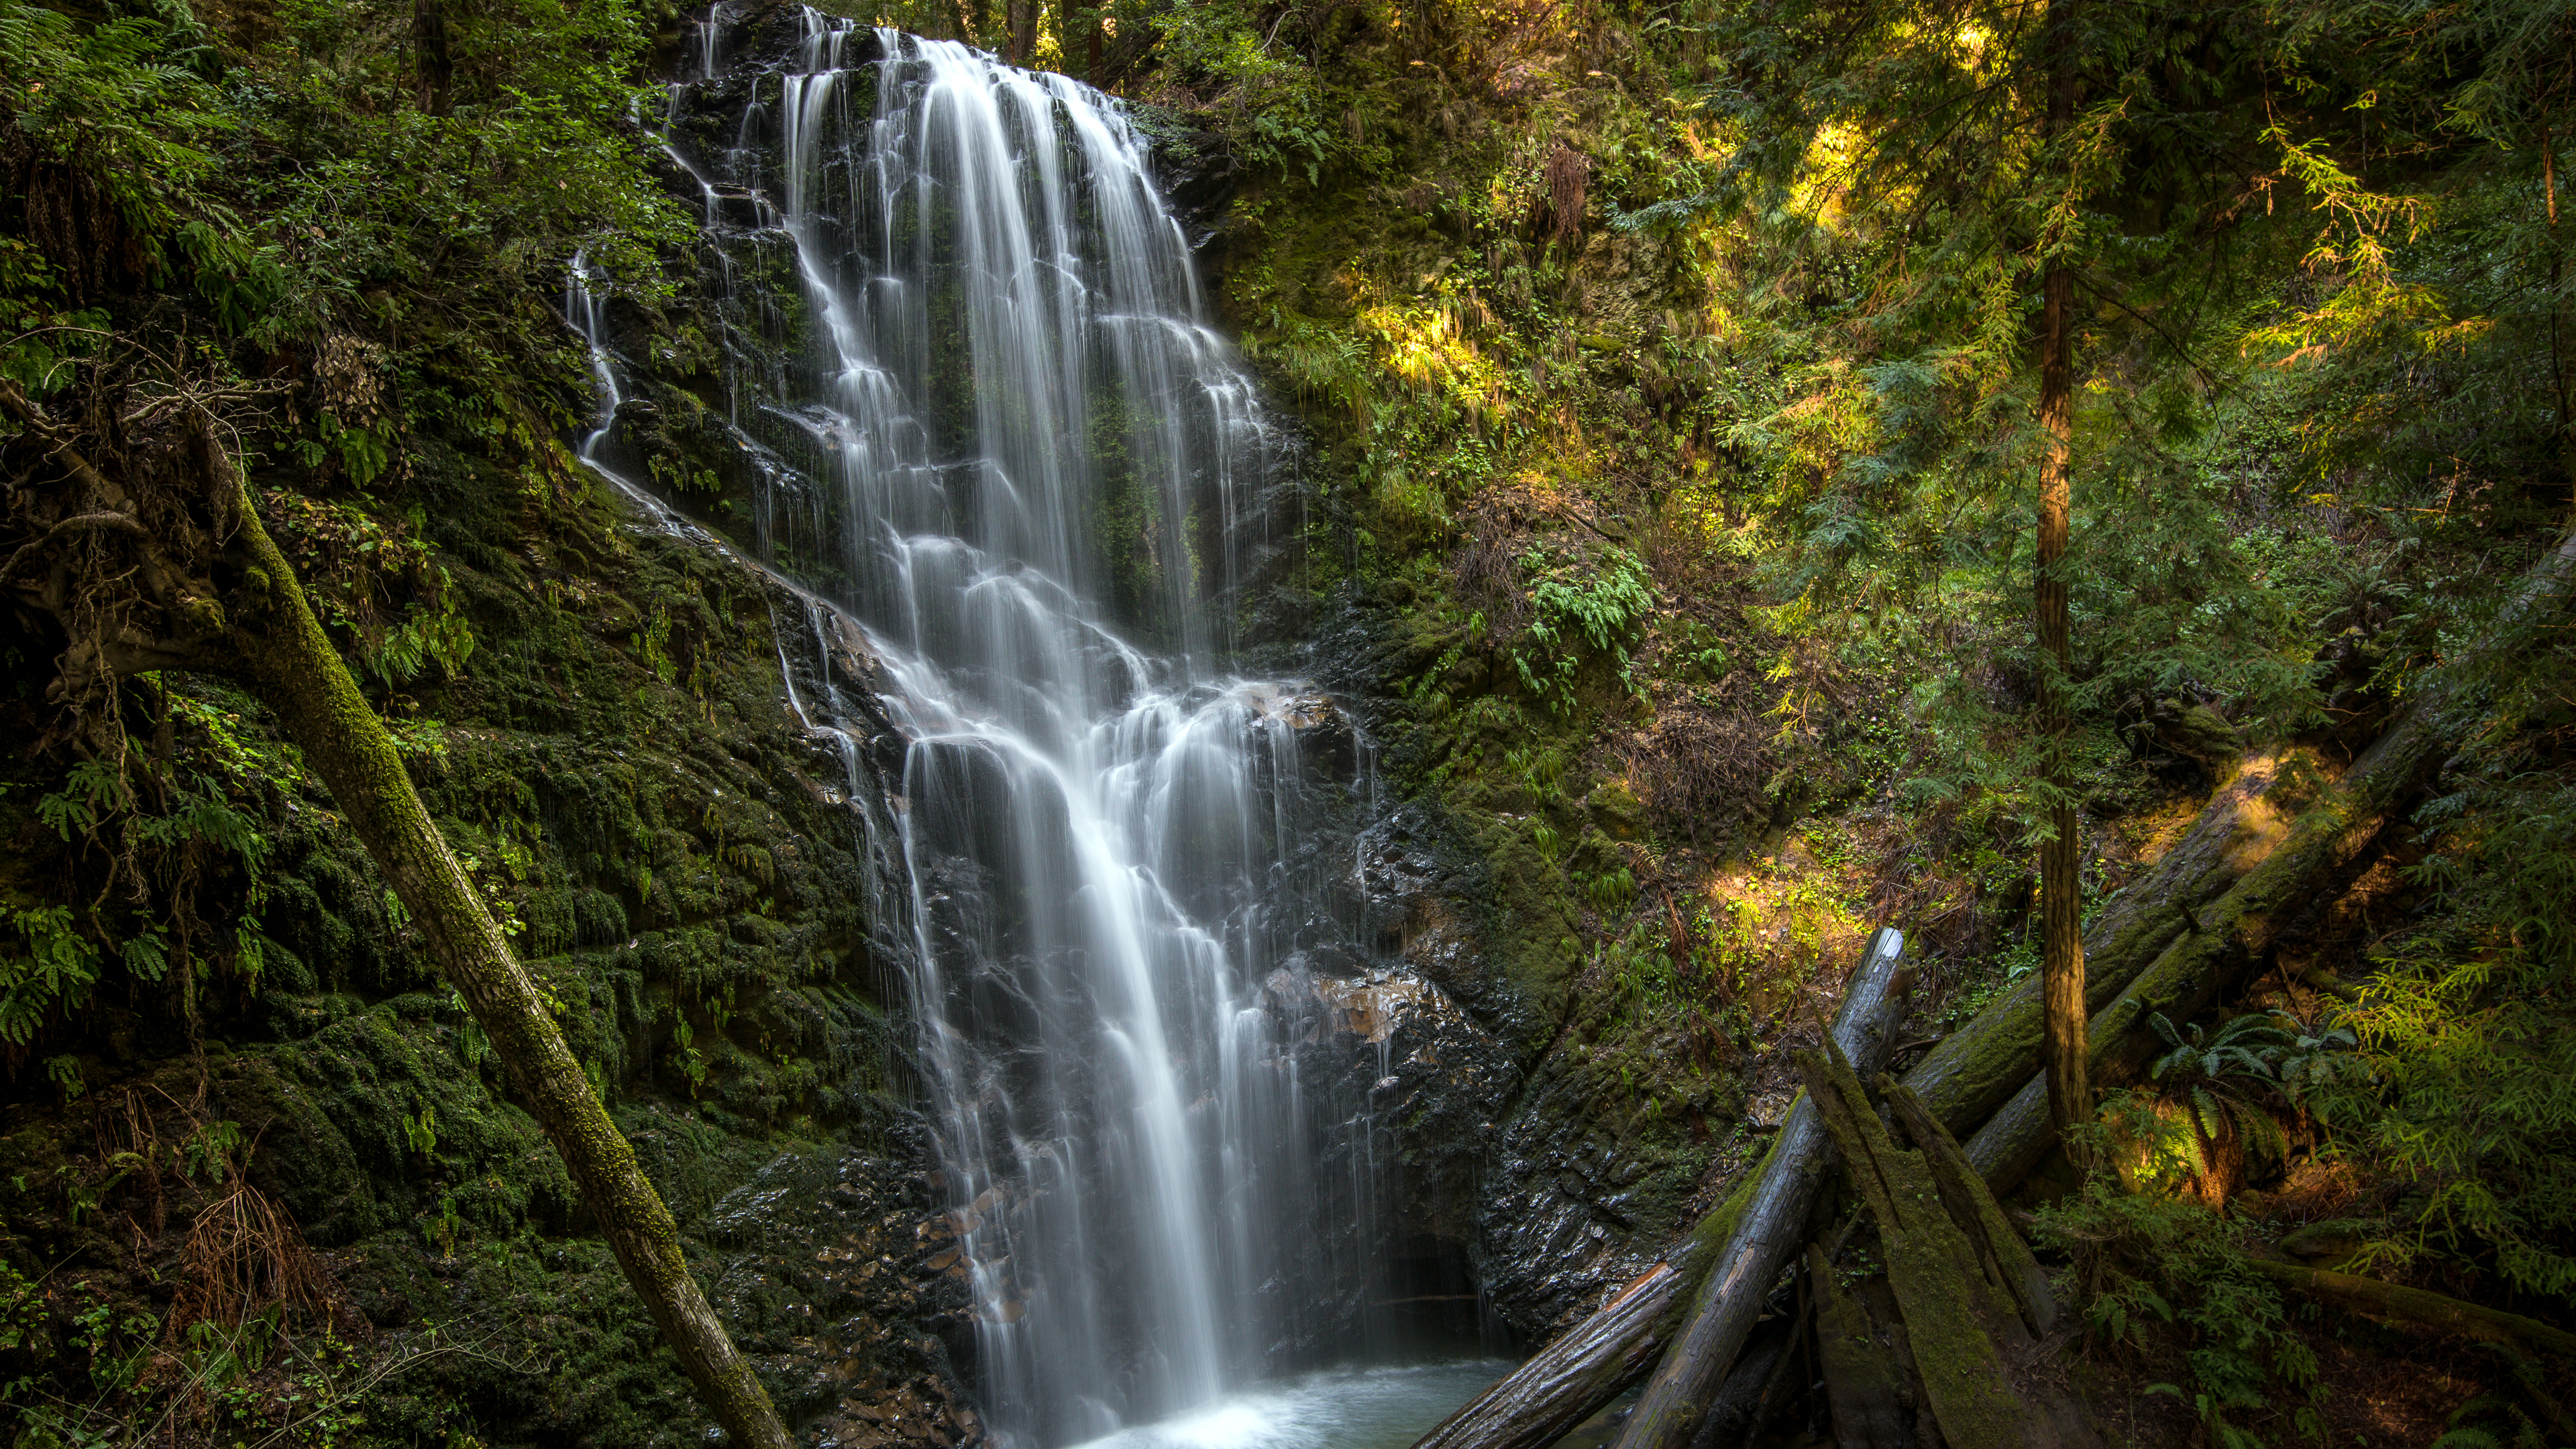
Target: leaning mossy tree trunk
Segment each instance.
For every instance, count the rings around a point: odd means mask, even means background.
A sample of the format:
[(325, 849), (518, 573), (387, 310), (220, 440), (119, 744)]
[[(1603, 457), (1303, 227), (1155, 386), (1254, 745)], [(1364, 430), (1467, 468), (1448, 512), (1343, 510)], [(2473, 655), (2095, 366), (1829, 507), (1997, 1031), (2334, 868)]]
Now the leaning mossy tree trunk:
[(203, 397), (181, 388), (156, 389), (123, 415), (110, 466), (94, 464), (71, 426), (57, 423), (13, 384), (0, 380), (0, 403), (55, 476), (13, 497), (10, 522), (24, 538), (0, 566), (0, 587), (57, 617), (69, 639), (57, 688), (89, 740), (123, 748), (113, 689), (118, 676), (161, 667), (204, 669), (239, 679), (274, 713), (371, 855), (489, 1040), (514, 1089), (553, 1142), (616, 1257), (717, 1422), (745, 1449), (787, 1449), (792, 1442), (766, 1392), (715, 1316), (688, 1269), (671, 1215), (570, 1052), (544, 997), (514, 954), (420, 800), (388, 734), (321, 627), (290, 565), (265, 530)]

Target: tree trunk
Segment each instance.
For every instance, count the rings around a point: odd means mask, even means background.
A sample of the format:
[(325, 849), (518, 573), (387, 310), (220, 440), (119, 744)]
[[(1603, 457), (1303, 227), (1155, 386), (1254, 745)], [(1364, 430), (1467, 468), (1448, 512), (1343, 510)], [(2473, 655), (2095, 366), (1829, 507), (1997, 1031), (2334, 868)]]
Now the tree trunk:
[(1917, 1385), (1901, 1329), (1884, 1342), (1870, 1313), (1829, 1262), (1822, 1246), (1811, 1243), (1807, 1250), (1809, 1290), (1817, 1302), (1816, 1345), (1819, 1370), (1823, 1378), (1835, 1449), (1917, 1449)]
[(733, 1346), (688, 1270), (671, 1216), (568, 1049), (545, 999), (517, 960), (419, 799), (390, 738), (315, 619), (289, 564), (263, 529), (229, 459), (202, 426), (199, 461), (209, 479), (239, 497), (236, 545), (250, 564), (233, 623), (238, 675), (276, 715), (283, 732), (302, 752), (424, 936), (432, 955), (487, 1035), (514, 1088), (554, 1143), (616, 1257), (715, 1419), (744, 1449), (788, 1449), (792, 1442), (753, 1370)]
[(1650, 1370), (1663, 1347), (1672, 1309), (1682, 1295), (1683, 1275), (1660, 1262), (1566, 1334), (1442, 1422), (1419, 1441), (1416, 1449), (1544, 1449), (1586, 1420)]
[(415, 0), (412, 23), (416, 100), (420, 110), (434, 116), (447, 116), (451, 109), (450, 88), (454, 71), (448, 22), (440, 0)]
[[(1616, 1449), (1687, 1449), (1706, 1409), (1726, 1379), (1778, 1277), (1806, 1237), (1809, 1217), (1833, 1155), (1814, 1103), (1802, 1098), (1790, 1111), (1743, 1212), (1695, 1295), (1690, 1316), (1629, 1418)], [(1830, 1034), (1846, 1057), (1875, 1065), (1884, 1060), (1904, 990), (1903, 936), (1884, 927), (1872, 936)]]
[(1954, 1136), (1931, 1114), (1913, 1091), (1882, 1076), (1878, 1079), (1882, 1098), (1905, 1133), (1918, 1147), (1958, 1228), (1971, 1244), (1989, 1276), (2009, 1291), (2034, 1335), (2044, 1336), (2055, 1329), (2060, 1314), (2052, 1287), (2032, 1252), (1977, 1174)]
[[(2086, 1074), (2085, 964), (2081, 931), (2080, 826), (2074, 800), (2068, 564), (2071, 499), (2073, 274), (2060, 255), (2044, 260), (2038, 420), (2045, 439), (2036, 530), (2036, 627), (2040, 651), (2039, 723), (2045, 754), (2043, 778), (2052, 830), (2041, 859), (2046, 1073), (2053, 1120), (2063, 1130), (2093, 1115)], [(2049, 98), (2042, 145), (2060, 144), (2072, 126), (2075, 82), (2071, 62), (2071, 0), (2052, 0), (2049, 19)], [(2043, 238), (2043, 249), (2062, 245), (2062, 238)]]
[(1007, 58), (1011, 65), (1025, 66), (1031, 63), (1036, 49), (1042, 0), (1005, 0), (1009, 20), (1009, 46)]

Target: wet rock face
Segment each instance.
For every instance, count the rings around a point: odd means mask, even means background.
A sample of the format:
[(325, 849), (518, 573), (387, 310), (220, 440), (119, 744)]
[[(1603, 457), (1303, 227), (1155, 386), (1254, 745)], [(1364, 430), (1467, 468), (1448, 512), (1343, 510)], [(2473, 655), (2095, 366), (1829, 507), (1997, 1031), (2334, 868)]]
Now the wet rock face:
[[(1580, 1079), (1556, 1055), (1562, 1032), (1517, 991), (1488, 960), (1478, 906), (1480, 879), (1428, 809), (1405, 804), (1361, 833), (1357, 855), (1360, 904), (1370, 945), (1403, 964), (1343, 980), (1317, 979), (1310, 988), (1327, 1009), (1326, 1029), (1366, 1043), (1384, 1043), (1387, 1066), (1370, 1085), (1370, 1106), (1402, 1171), (1389, 1201), (1402, 1220), (1390, 1236), (1462, 1248), (1484, 1307), (1519, 1337), (1540, 1339), (1565, 1326), (1659, 1256), (1676, 1229), (1670, 1205), (1643, 1192), (1652, 1165), (1602, 1125)], [(1534, 1036), (1546, 1044), (1523, 1060), (1509, 1043)]]
[(890, 1130), (885, 1155), (841, 1145), (779, 1158), (717, 1204), (703, 1225), (703, 1236), (729, 1255), (713, 1284), (713, 1303), (806, 1441), (824, 1449), (964, 1445), (984, 1439), (955, 1358), (971, 1341), (969, 1287), (952, 1220), (934, 1201), (927, 1141), (916, 1120)]
[(1638, 1190), (1650, 1167), (1594, 1123), (1577, 1083), (1545, 1069), (1496, 1145), (1479, 1206), (1477, 1232), (1484, 1291), (1498, 1313), (1517, 1330), (1541, 1338), (1565, 1327), (1598, 1305), (1605, 1293), (1645, 1270), (1665, 1250), (1672, 1228)]
[(1482, 1161), (1519, 1076), (1501, 1044), (1434, 985), (1405, 966), (1378, 966), (1352, 977), (1275, 972), (1267, 986), (1272, 1008), (1288, 1026), (1301, 1079), (1325, 1084), (1331, 1157), (1375, 1174), (1381, 1221), (1371, 1256), (1383, 1263), (1448, 1246), (1470, 1253)]

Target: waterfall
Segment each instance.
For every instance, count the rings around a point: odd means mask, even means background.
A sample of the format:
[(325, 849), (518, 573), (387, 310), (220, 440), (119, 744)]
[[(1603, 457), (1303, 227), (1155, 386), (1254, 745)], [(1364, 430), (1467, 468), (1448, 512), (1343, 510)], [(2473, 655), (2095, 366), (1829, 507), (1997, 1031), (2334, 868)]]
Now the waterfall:
[[(672, 160), (703, 195), (728, 321), (724, 430), (757, 472), (754, 552), (811, 594), (810, 624), (856, 630), (882, 667), (884, 713), (902, 739), (889, 852), (929, 1113), (975, 1299), (979, 1409), (1005, 1444), (1070, 1444), (1210, 1404), (1366, 1319), (1375, 1184), (1368, 1103), (1299, 1082), (1298, 1046), (1319, 1040), (1304, 977), (1310, 953), (1360, 961), (1348, 823), (1375, 803), (1364, 738), (1300, 682), (1225, 674), (1246, 589), (1277, 555), (1278, 443), (1232, 348), (1212, 326), (1187, 237), (1158, 192), (1146, 144), (1117, 102), (1064, 77), (1017, 71), (962, 45), (855, 27), (809, 10), (774, 65), (727, 83), (717, 9), (695, 37), (664, 128)], [(667, 525), (685, 527), (615, 456), (623, 398), (592, 279), (576, 260), (565, 311), (592, 341), (607, 416), (579, 450)], [(1360, 1149), (1328, 1172), (1322, 1144), (1356, 1131)], [(798, 713), (844, 714), (839, 699), (796, 697)]]

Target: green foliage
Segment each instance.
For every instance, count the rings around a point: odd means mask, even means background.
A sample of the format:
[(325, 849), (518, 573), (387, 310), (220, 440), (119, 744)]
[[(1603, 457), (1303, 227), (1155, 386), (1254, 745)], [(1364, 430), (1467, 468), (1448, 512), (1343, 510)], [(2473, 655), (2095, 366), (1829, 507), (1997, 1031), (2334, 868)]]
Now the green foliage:
[(193, 189), (213, 175), (218, 163), (205, 147), (233, 127), (220, 95), (194, 67), (205, 64), (204, 31), (182, 5), (159, 7), (159, 13), (122, 15), (93, 26), (23, 0), (0, 2), (0, 115), (35, 141), (47, 159), (76, 164), (104, 189), (129, 229), (150, 239), (178, 223)]
[(1534, 614), (1520, 641), (1511, 647), (1510, 658), (1524, 686), (1555, 714), (1570, 717), (1576, 706), (1577, 671), (1587, 656), (1609, 660), (1622, 687), (1633, 688), (1630, 653), (1655, 602), (1645, 566), (1632, 552), (1616, 547), (1562, 556), (1534, 548), (1520, 558), (1520, 566), (1531, 578), (1528, 596)]
[(1263, 25), (1261, 8), (1231, 0), (1163, 7), (1152, 19), (1161, 64), (1173, 77), (1219, 95), (1216, 111), (1229, 150), (1239, 160), (1266, 171), (1302, 176), (1310, 186), (1319, 183), (1326, 164), (1345, 161), (1373, 170), (1387, 165), (1387, 147), (1359, 136), (1341, 118), (1351, 98), (1335, 94), (1316, 69), (1276, 42), (1278, 24)]
[(99, 978), (99, 949), (75, 928), (69, 907), (24, 908), (0, 905), (9, 926), (18, 935), (20, 950), (0, 955), (0, 1043), (23, 1049), (52, 1012), (78, 1008), (86, 1001)]
[(2280, 1289), (2243, 1266), (2244, 1228), (2187, 1199), (2125, 1192), (2108, 1174), (2095, 1174), (2081, 1192), (2035, 1213), (2033, 1242), (2069, 1257), (2059, 1288), (2082, 1311), (2088, 1336), (2110, 1349), (2150, 1350), (2168, 1333), (2178, 1340), (2187, 1381), (2154, 1388), (2188, 1402), (2212, 1443), (2230, 1449), (2259, 1449), (2267, 1442), (2248, 1425), (2258, 1417), (2288, 1418), (2309, 1432), (2319, 1369), (2313, 1352), (2292, 1330)]
[(0, 236), (0, 328), (10, 339), (0, 345), (0, 376), (17, 383), (33, 396), (45, 396), (66, 385), (72, 375), (71, 360), (91, 354), (111, 319), (100, 309), (65, 310), (65, 292), (55, 269), (38, 249), (17, 237)]
[(2444, 846), (2419, 872), (2454, 908), (2446, 922), (2389, 948), (2366, 1004), (2350, 1017), (2378, 1080), (2345, 1092), (2333, 1111), (2381, 1161), (2429, 1187), (2429, 1207), (2403, 1235), (2375, 1246), (2364, 1260), (2398, 1264), (2428, 1252), (2459, 1254), (2479, 1261), (2521, 1291), (2558, 1295), (2576, 1291), (2576, 1017), (2569, 1006), (2576, 957), (2576, 791), (2546, 775), (2504, 774), (2430, 807), (2447, 817)]

